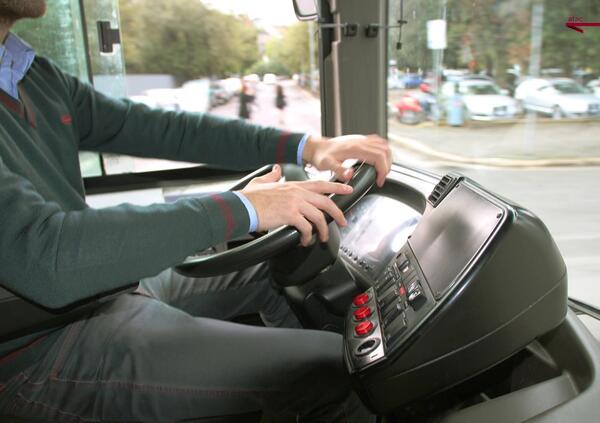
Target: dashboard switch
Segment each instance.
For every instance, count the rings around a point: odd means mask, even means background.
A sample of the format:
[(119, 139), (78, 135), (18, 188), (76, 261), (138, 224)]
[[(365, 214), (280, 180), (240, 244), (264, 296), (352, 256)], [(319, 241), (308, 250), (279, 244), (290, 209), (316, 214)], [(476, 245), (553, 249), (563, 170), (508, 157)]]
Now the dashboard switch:
[(358, 307), (362, 306), (367, 303), (370, 299), (369, 295), (367, 293), (363, 293), (356, 296), (353, 301), (354, 306)]
[(410, 292), (409, 291), (408, 301), (415, 310), (419, 308), (424, 303), (426, 299), (423, 294), (420, 288), (417, 288)]
[(362, 320), (368, 317), (372, 314), (372, 312), (371, 308), (367, 306), (363, 306), (353, 312), (354, 318), (357, 320)]
[(373, 331), (374, 327), (373, 323), (369, 320), (358, 323), (355, 327), (355, 332), (357, 336), (363, 336), (367, 335)]

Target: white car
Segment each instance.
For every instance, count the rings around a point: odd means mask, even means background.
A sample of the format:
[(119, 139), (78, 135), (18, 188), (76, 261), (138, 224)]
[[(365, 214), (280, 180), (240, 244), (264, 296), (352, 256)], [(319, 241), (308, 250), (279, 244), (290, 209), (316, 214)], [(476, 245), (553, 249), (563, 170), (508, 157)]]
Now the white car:
[(479, 78), (475, 79), (465, 79), (446, 82), (442, 87), (442, 95), (444, 99), (448, 99), (455, 93), (456, 85), (458, 86), (458, 92), (461, 96), (467, 112), (467, 118), (487, 121), (501, 119), (509, 119), (514, 118), (521, 113), (521, 109), (515, 100), (510, 97), (491, 80), (484, 78)]
[(275, 74), (271, 73), (267, 73), (263, 75), (263, 82), (266, 84), (272, 85), (277, 83), (277, 77)]
[(587, 88), (591, 90), (595, 96), (600, 97), (600, 79), (596, 79), (591, 81), (587, 83)]
[(520, 83), (515, 92), (515, 98), (522, 103), (525, 109), (551, 115), (554, 119), (559, 119), (563, 117), (573, 117), (600, 116), (600, 99), (596, 97), (588, 90), (574, 80), (567, 78), (531, 78)]

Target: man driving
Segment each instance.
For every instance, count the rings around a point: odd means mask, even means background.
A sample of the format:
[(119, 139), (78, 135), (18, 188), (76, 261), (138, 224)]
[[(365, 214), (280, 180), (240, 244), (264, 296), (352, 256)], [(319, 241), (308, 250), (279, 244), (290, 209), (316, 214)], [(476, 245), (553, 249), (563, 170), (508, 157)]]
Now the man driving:
[[(302, 245), (310, 243), (314, 227), (321, 242), (329, 238), (324, 212), (340, 226), (347, 224), (343, 214), (326, 194), (349, 194), (353, 189), (342, 183), (314, 181), (280, 183), (281, 167), (253, 181), (242, 190), (141, 207), (127, 204), (95, 210), (86, 205), (78, 158), (79, 150), (85, 150), (202, 163), (238, 170), (254, 169), (269, 163), (308, 163), (320, 170), (332, 170), (341, 181), (351, 179), (352, 171), (341, 166), (346, 159), (359, 159), (375, 166), (380, 187), (391, 167), (391, 153), (386, 141), (376, 136), (349, 136), (331, 139), (287, 132), (214, 116), (160, 111), (122, 99), (111, 99), (62, 71), (9, 31), (18, 19), (42, 17), (46, 9), (45, 0), (0, 0), (0, 258), (0, 281), (8, 289), (45, 307), (58, 308), (141, 281), (135, 293), (120, 295), (89, 315), (64, 327), (36, 333), (0, 344), (0, 414), (55, 421), (174, 421), (233, 414), (263, 409), (275, 415), (297, 415), (302, 422), (365, 421), (356, 407), (342, 359), (342, 336), (334, 333), (302, 329), (283, 297), (271, 287), (266, 264), (212, 278), (194, 279), (181, 276), (169, 269), (194, 253), (248, 233), (292, 225), (300, 231)], [(234, 317), (259, 312), (265, 328), (229, 322)]]

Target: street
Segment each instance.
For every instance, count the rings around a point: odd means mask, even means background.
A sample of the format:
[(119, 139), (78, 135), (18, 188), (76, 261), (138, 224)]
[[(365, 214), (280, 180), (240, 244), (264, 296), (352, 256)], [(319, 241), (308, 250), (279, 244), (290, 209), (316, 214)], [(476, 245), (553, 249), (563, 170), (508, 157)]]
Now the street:
[(442, 153), (458, 155), (468, 158), (498, 158), (526, 160), (537, 159), (574, 159), (600, 157), (600, 120), (596, 119), (586, 121), (565, 119), (560, 121), (541, 118), (533, 115), (526, 117), (517, 123), (493, 122), (472, 122), (462, 127), (437, 126), (429, 121), (416, 125), (403, 125), (393, 118), (388, 121), (390, 132), (419, 142)]
[[(283, 88), (287, 105), (284, 114), (284, 120), (280, 124), (279, 117), (279, 111), (275, 106), (275, 85), (257, 83), (255, 91), (255, 100), (252, 106), (250, 121), (258, 124), (279, 127), (292, 131), (320, 134), (321, 130), (320, 101), (318, 97), (314, 96), (307, 91), (298, 87), (294, 81), (290, 80), (279, 81)], [(221, 106), (213, 108), (210, 112), (214, 114), (233, 117), (238, 117), (239, 103), (238, 98), (235, 97), (227, 103)]]

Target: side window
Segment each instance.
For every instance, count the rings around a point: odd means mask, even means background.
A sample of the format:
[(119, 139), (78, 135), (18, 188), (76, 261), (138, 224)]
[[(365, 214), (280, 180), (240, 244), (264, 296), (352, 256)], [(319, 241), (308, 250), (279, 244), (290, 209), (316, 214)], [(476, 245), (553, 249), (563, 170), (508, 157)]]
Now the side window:
[[(278, 0), (244, 1), (205, 0), (201, 1), (177, 0), (118, 0), (122, 47), (126, 71), (124, 79), (125, 95), (134, 101), (165, 110), (208, 113), (234, 118), (242, 118), (258, 124), (285, 128), (292, 131), (320, 134), (319, 74), (317, 69), (316, 30), (313, 23), (298, 22), (294, 14), (292, 1)], [(195, 164), (132, 157), (103, 155), (106, 174), (170, 169)], [(110, 86), (116, 78), (98, 70), (93, 59), (94, 81), (97, 87), (103, 86), (105, 77)], [(85, 0), (86, 14), (103, 6), (112, 0), (92, 1)], [(90, 38), (90, 45), (96, 42)]]
[[(45, 15), (42, 19), (20, 21), (13, 27), (13, 32), (33, 46), (38, 54), (49, 58), (58, 64), (61, 68), (85, 81), (89, 81), (89, 75), (84, 42), (82, 15), (79, 0), (53, 0)], [(100, 157), (97, 153), (81, 152), (80, 157), (80, 164), (83, 176), (97, 176), (102, 174)]]

